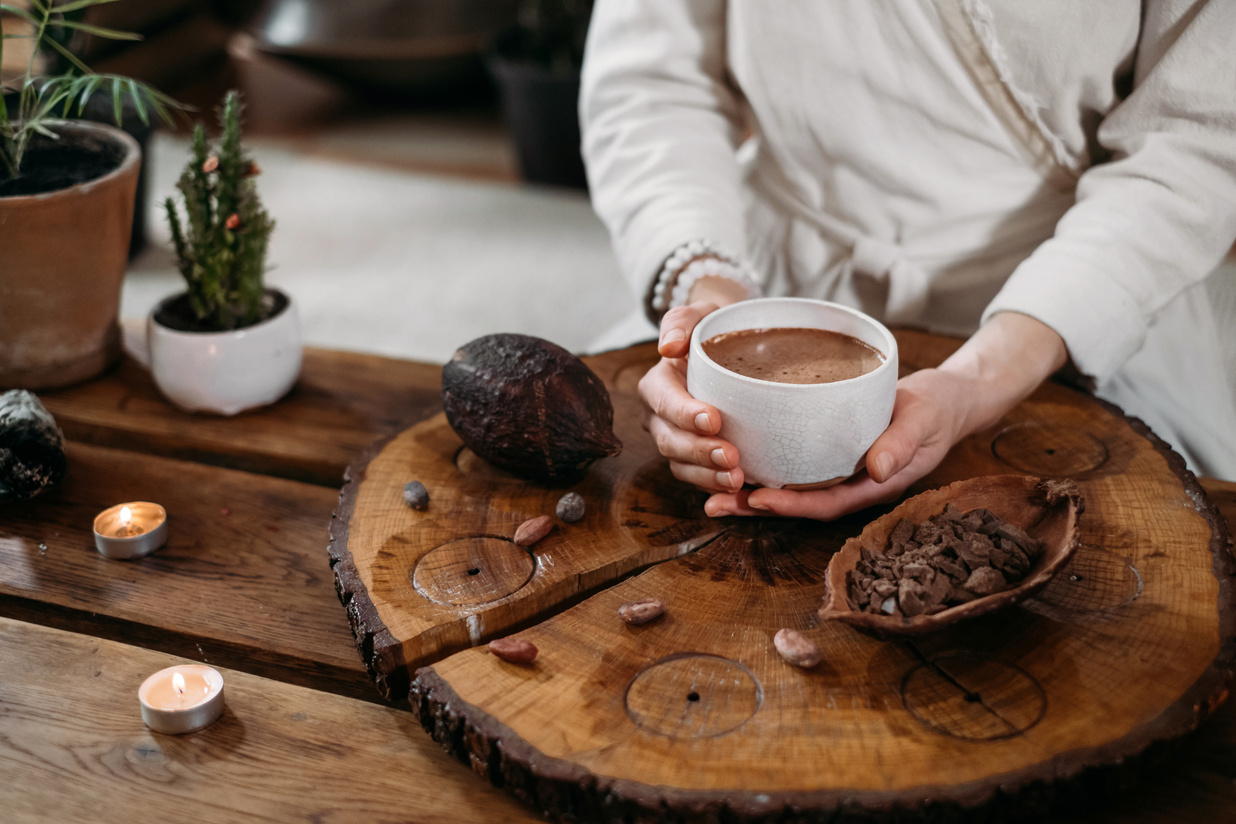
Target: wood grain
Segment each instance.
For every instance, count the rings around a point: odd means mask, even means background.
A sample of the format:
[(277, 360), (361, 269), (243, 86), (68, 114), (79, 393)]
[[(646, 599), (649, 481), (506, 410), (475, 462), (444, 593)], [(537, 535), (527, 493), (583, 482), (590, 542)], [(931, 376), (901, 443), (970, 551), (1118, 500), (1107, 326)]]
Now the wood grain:
[[(70, 442), (68, 475), (60, 490), (32, 501), (0, 506), (0, 614), (85, 631), (312, 686), (376, 700), (334, 594), (325, 551), (328, 525), (337, 494), (320, 486)], [(105, 559), (93, 549), (92, 522), (95, 514), (110, 505), (135, 499), (161, 503), (170, 514), (168, 546), (142, 560), (120, 561)]]
[[(830, 524), (726, 519), (720, 535), (690, 555), (665, 561), (529, 628), (511, 627), (542, 650), (533, 666), (512, 666), (476, 647), (419, 671), (411, 696), (431, 734), (492, 779), (550, 815), (588, 819), (633, 810), (651, 820), (723, 814), (736, 820), (773, 821), (795, 811), (806, 820), (825, 820), (842, 810), (864, 817), (949, 816), (976, 819), (1034, 810), (1144, 752), (1192, 730), (1225, 696), (1234, 660), (1230, 535), (1182, 462), (1142, 426), (1095, 399), (1053, 383), (1042, 388), (989, 431), (967, 438), (912, 493), (968, 478), (1013, 472), (1075, 479), (1087, 503), (1080, 549), (1067, 568), (1036, 597), (1015, 608), (910, 642), (886, 643), (816, 619), (828, 557), (873, 514)], [(824, 651), (825, 663), (809, 673), (790, 668), (772, 651), (771, 636), (785, 626), (801, 630)], [(616, 618), (621, 603), (651, 597), (666, 601), (667, 615), (647, 627), (631, 628)], [(506, 503), (493, 497), (445, 511), (462, 531)], [(585, 495), (592, 509), (608, 505), (593, 492)]]
[[(591, 360), (599, 372), (610, 377), (616, 432), (625, 445), (621, 456), (596, 462), (584, 480), (568, 488), (535, 485), (493, 468), (469, 452), (441, 415), (408, 429), (361, 458), (350, 472), (332, 528), (331, 554), (339, 590), (378, 687), (391, 700), (405, 698), (411, 672), (418, 667), (541, 618), (644, 566), (686, 553), (715, 537), (721, 527), (702, 512), (703, 495), (676, 483), (639, 424), (637, 397), (614, 380), (632, 357), (613, 355)], [(519, 525), (530, 518), (554, 514), (557, 501), (570, 488), (589, 502), (583, 520), (570, 524), (555, 519), (555, 529), (529, 549), (518, 546), (512, 540)], [(429, 490), (430, 504), (424, 512), (404, 505), (402, 490), (410, 480), (420, 480)], [(644, 349), (635, 354), (643, 370)]]
[(376, 439), (421, 420), (440, 409), (440, 367), (361, 354), (305, 348), (301, 376), (290, 394), (274, 405), (232, 418), (180, 411), (161, 397), (145, 369), (128, 356), (116, 370), (99, 380), (39, 395), (69, 439), (98, 445), (250, 471), (338, 488), (349, 463)]
[(0, 808), (8, 824), (79, 821), (212, 822), (455, 822), (478, 824), (539, 821), (514, 800), (476, 780), (467, 769), (445, 757), (409, 713), (224, 669), (226, 708), (222, 719), (200, 732), (178, 737), (153, 733), (141, 722), (136, 690), (147, 675), (185, 660), (119, 643), (0, 618)]

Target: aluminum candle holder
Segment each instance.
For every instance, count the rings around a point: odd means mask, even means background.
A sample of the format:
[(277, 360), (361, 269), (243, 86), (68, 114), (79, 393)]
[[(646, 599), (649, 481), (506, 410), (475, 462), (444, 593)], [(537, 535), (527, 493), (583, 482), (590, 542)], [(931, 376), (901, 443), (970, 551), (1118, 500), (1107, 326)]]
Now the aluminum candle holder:
[(145, 556), (164, 546), (168, 537), (167, 514), (163, 507), (155, 503), (138, 501), (115, 505), (100, 513), (95, 517), (93, 526), (95, 546), (99, 553), (110, 559), (129, 560)]
[(153, 731), (168, 734), (180, 734), (197, 731), (211, 724), (221, 716), (225, 704), (222, 675), (213, 668), (201, 665), (178, 665), (158, 671), (145, 680), (138, 691), (143, 722)]

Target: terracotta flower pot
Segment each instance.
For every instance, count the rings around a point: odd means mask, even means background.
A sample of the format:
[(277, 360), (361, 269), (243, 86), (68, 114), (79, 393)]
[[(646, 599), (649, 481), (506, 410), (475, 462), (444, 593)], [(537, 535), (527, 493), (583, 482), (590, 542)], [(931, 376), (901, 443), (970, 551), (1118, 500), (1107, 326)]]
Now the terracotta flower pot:
[(121, 353), (118, 317), (121, 286), (126, 267), (141, 154), (137, 141), (119, 129), (101, 124), (76, 122), (56, 127), (64, 144), (122, 153), (119, 167), (102, 177), (63, 189), (40, 194), (0, 196), (0, 388), (46, 389), (78, 382), (95, 376), (113, 364)]

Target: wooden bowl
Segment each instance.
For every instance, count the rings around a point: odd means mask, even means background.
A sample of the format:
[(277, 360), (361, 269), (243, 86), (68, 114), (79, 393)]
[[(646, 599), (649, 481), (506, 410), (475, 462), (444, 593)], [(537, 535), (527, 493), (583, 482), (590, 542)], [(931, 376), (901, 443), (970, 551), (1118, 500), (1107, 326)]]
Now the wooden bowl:
[[(847, 541), (831, 560), (826, 571), (827, 595), (819, 613), (822, 619), (841, 621), (878, 636), (920, 635), (1013, 605), (1041, 589), (1066, 564), (1079, 545), (1078, 518), (1084, 510), (1084, 500), (1073, 482), (1012, 475), (972, 478), (920, 494), (901, 503), (889, 513), (870, 523), (860, 535)], [(942, 512), (949, 502), (964, 512), (983, 507), (1044, 543), (1044, 550), (1018, 586), (931, 614), (905, 617), (869, 613), (852, 608), (847, 595), (847, 574), (858, 565), (862, 546), (874, 553), (884, 553), (888, 547), (890, 533), (902, 518), (918, 524)]]

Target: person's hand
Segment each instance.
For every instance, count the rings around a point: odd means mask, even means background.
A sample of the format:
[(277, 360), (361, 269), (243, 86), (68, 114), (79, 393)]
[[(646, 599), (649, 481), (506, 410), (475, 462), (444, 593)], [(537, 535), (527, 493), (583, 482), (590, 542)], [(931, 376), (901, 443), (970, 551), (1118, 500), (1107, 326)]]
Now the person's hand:
[(954, 444), (969, 434), (991, 426), (1067, 361), (1067, 351), (1061, 338), (1047, 326), (1030, 317), (1014, 313), (998, 313), (938, 369), (923, 369), (899, 380), (891, 423), (867, 452), (866, 472), (828, 489), (803, 492), (766, 488), (712, 494), (704, 508), (709, 515), (781, 515), (829, 520), (895, 498), (938, 465)]
[(722, 278), (703, 277), (693, 285), (688, 305), (670, 309), (662, 319), (658, 351), (662, 358), (639, 382), (639, 393), (645, 405), (643, 426), (652, 435), (660, 453), (669, 459), (671, 471), (676, 478), (709, 492), (735, 492), (742, 488), (743, 476), (736, 447), (716, 436), (721, 427), (721, 414), (713, 407), (696, 400), (687, 392), (686, 369), (690, 337), (695, 325), (706, 315), (720, 307), (744, 298), (746, 290)]

